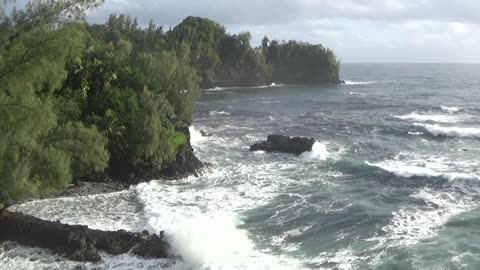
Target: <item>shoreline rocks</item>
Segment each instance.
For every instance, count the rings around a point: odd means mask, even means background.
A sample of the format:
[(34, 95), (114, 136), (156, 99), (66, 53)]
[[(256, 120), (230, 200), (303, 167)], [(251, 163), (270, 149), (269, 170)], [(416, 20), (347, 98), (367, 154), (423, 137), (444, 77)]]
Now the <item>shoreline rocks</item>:
[(295, 137), (291, 138), (291, 137), (280, 135), (269, 135), (266, 141), (259, 142), (254, 144), (250, 146), (250, 151), (259, 151), (274, 152), (289, 153), (299, 155), (305, 152), (311, 151), (312, 147), (315, 142), (315, 138)]
[(117, 255), (130, 252), (135, 255), (148, 258), (167, 258), (171, 256), (169, 252), (169, 246), (162, 233), (160, 235), (150, 234), (145, 231), (142, 233), (133, 233), (122, 230), (118, 231), (105, 231), (89, 229), (87, 226), (62, 224), (59, 221), (55, 222), (47, 221), (34, 217), (20, 213), (4, 210), (0, 212), (0, 241), (14, 241), (20, 244), (25, 245), (49, 249), (56, 253), (63, 254), (68, 258), (75, 261), (82, 261), (97, 262), (101, 260), (99, 250), (113, 255)]

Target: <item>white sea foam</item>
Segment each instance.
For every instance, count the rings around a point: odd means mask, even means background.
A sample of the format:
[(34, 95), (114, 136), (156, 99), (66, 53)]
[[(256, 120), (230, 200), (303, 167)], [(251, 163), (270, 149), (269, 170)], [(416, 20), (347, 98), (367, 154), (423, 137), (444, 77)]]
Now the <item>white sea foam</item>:
[(455, 113), (460, 111), (463, 109), (460, 107), (456, 107), (442, 106), (440, 107), (442, 111), (449, 113)]
[(222, 115), (226, 116), (230, 116), (231, 114), (231, 112), (223, 111), (211, 111), (209, 112), (210, 116)]
[(122, 191), (122, 192), (66, 198), (57, 198), (33, 201), (13, 206), (9, 209), (31, 215), (44, 219), (53, 221), (60, 220), (62, 223), (88, 225), (91, 229), (108, 230), (115, 231), (120, 229), (132, 231), (140, 231), (144, 223), (143, 216), (137, 213), (135, 201), (136, 197), (128, 191)]
[(404, 120), (410, 120), (424, 122), (430, 121), (434, 122), (445, 123), (454, 123), (459, 121), (461, 117), (450, 115), (430, 114), (421, 114), (414, 112), (411, 113), (406, 115), (398, 116), (394, 116), (397, 118)]
[(326, 145), (323, 144), (317, 141), (313, 144), (311, 151), (303, 153), (300, 157), (306, 160), (320, 160), (325, 161), (330, 155), (330, 154), (327, 149)]
[(197, 127), (191, 126), (189, 127), (190, 137), (191, 137), (190, 140), (191, 144), (194, 146), (200, 143), (201, 142), (205, 141), (207, 138), (202, 135), (201, 131), (196, 128)]
[(480, 127), (470, 127), (448, 126), (450, 127), (428, 124), (422, 124), (416, 123), (415, 125), (419, 126), (423, 126), (428, 132), (435, 136), (459, 137), (466, 138), (480, 138)]
[(352, 96), (365, 96), (365, 94), (363, 93), (353, 92), (349, 92), (349, 95)]
[(478, 163), (471, 163), (463, 161), (451, 161), (445, 158), (436, 156), (421, 156), (410, 153), (401, 153), (393, 159), (375, 163), (366, 162), (368, 165), (377, 167), (394, 174), (400, 177), (404, 177), (408, 178), (413, 177), (441, 177), (452, 181), (460, 179), (480, 180), (480, 176), (476, 170)]
[(237, 227), (241, 222), (236, 216), (236, 210), (246, 207), (251, 207), (262, 200), (251, 200), (251, 195), (255, 196), (249, 188), (245, 186), (245, 190), (238, 189), (238, 191), (218, 186), (204, 187), (197, 189), (185, 185), (167, 185), (155, 181), (141, 184), (137, 187), (138, 199), (144, 206), (144, 213), (147, 220), (147, 229), (155, 233), (164, 230), (165, 234), (171, 245), (173, 251), (183, 259), (178, 269), (273, 269), (293, 266), (288, 266), (292, 261), (281, 263), (280, 258), (257, 251), (248, 237), (247, 232)]
[(424, 188), (419, 191), (411, 195), (411, 197), (424, 201), (425, 206), (405, 207), (393, 212), (393, 217), (390, 223), (382, 228), (388, 234), (387, 238), (394, 241), (390, 245), (406, 246), (416, 244), (420, 240), (434, 237), (442, 226), (453, 217), (464, 212), (474, 209), (476, 205), (470, 196), (464, 194), (458, 195), (448, 190), (443, 190), (439, 191), (428, 188)]
[(345, 85), (365, 85), (372, 84), (375, 82), (371, 81), (357, 81), (345, 80)]

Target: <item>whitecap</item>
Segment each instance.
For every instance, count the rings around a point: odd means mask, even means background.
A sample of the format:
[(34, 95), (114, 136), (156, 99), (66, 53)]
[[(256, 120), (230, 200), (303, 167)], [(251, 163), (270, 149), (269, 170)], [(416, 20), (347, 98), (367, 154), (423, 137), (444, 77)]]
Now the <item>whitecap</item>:
[(423, 126), (426, 130), (434, 136), (460, 137), (465, 138), (480, 138), (480, 128), (476, 127), (464, 127), (454, 126), (448, 127), (436, 125), (428, 124), (418, 124), (414, 124), (418, 126)]
[(230, 116), (231, 114), (231, 112), (225, 111), (210, 111), (209, 114), (211, 116), (215, 116), (219, 115)]
[(366, 162), (367, 165), (380, 168), (397, 176), (406, 178), (417, 177), (441, 177), (451, 181), (462, 179), (473, 180), (480, 180), (480, 176), (476, 171), (477, 163), (470, 163), (463, 161), (453, 161), (437, 156), (422, 156), (409, 153), (401, 153), (392, 159), (376, 163)]
[(355, 81), (345, 80), (345, 85), (365, 85), (372, 84), (375, 82), (371, 81)]
[(393, 116), (399, 119), (406, 120), (410, 120), (424, 122), (430, 121), (434, 122), (445, 123), (454, 123), (459, 121), (461, 119), (457, 116), (448, 115), (430, 114), (419, 114), (415, 112), (406, 115), (398, 116)]
[(453, 107), (445, 106), (441, 105), (443, 106), (440, 107), (442, 111), (449, 113), (455, 113), (461, 111), (462, 109), (461, 107), (457, 107), (451, 106)]

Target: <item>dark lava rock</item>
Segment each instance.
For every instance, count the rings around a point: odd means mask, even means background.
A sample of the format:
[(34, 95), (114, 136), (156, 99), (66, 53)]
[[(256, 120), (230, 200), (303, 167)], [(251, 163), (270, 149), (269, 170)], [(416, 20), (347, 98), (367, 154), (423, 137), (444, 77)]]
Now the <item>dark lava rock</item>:
[(20, 213), (3, 210), (0, 214), (0, 242), (7, 241), (12, 241), (25, 245), (49, 249), (57, 253), (65, 254), (67, 258), (77, 261), (84, 261), (97, 262), (101, 260), (99, 250), (115, 255), (131, 252), (135, 255), (152, 258), (166, 258), (170, 257), (169, 250), (169, 246), (162, 233), (159, 235), (151, 235), (147, 232), (139, 233), (128, 232), (123, 230), (117, 231), (108, 231), (94, 230), (90, 229), (86, 226), (61, 224), (59, 221), (55, 222), (47, 221), (34, 217)]
[(175, 160), (169, 163), (164, 164), (162, 168), (158, 168), (149, 162), (140, 161), (133, 164), (128, 157), (113, 160), (112, 158), (109, 163), (109, 167), (102, 173), (92, 173), (76, 180), (76, 184), (83, 182), (99, 182), (124, 183), (128, 185), (152, 180), (169, 179), (178, 179), (187, 177), (191, 175), (197, 175), (197, 171), (205, 165), (195, 156), (193, 147), (191, 145), (190, 140), (191, 136), (188, 127), (184, 127), (180, 131), (186, 135), (186, 143), (180, 146)]
[(256, 143), (250, 146), (250, 151), (258, 151), (275, 152), (290, 153), (298, 155), (311, 150), (314, 143), (315, 143), (315, 139), (313, 138), (295, 137), (291, 138), (287, 136), (279, 135), (269, 135), (266, 141)]

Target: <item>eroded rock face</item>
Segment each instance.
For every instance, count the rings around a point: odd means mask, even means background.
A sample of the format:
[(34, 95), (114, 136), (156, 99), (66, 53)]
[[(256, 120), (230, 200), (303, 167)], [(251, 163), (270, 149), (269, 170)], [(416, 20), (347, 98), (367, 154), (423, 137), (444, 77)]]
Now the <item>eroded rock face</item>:
[(102, 259), (98, 251), (103, 251), (113, 255), (123, 254), (129, 252), (139, 256), (153, 258), (166, 258), (170, 256), (169, 251), (169, 246), (162, 233), (159, 235), (152, 235), (147, 232), (139, 233), (128, 232), (123, 230), (117, 231), (105, 231), (89, 229), (87, 226), (62, 224), (59, 221), (55, 222), (47, 221), (34, 217), (20, 213), (5, 210), (0, 213), (0, 242), (5, 241), (13, 241), (23, 245), (49, 249), (57, 253), (63, 254), (71, 260), (97, 262)]
[(266, 141), (256, 143), (250, 146), (250, 151), (257, 151), (276, 152), (289, 153), (299, 155), (305, 152), (312, 150), (312, 147), (315, 142), (315, 138), (294, 137), (292, 138), (287, 136), (279, 135), (269, 135)]

